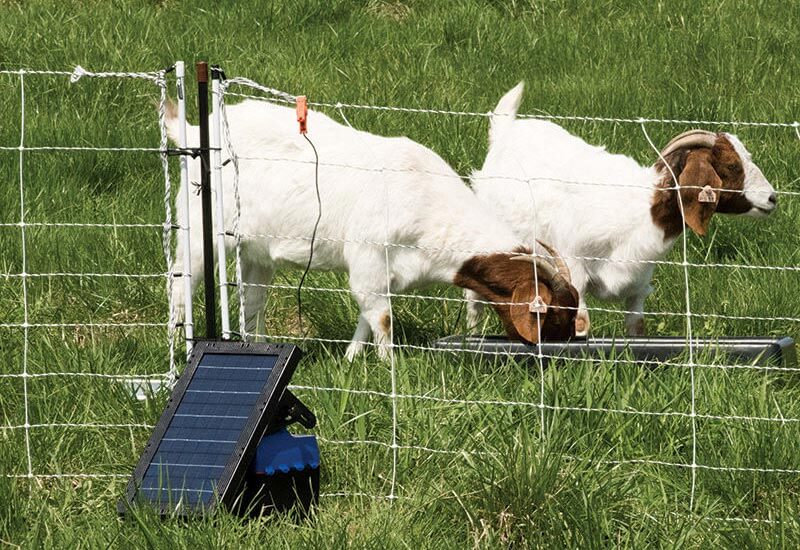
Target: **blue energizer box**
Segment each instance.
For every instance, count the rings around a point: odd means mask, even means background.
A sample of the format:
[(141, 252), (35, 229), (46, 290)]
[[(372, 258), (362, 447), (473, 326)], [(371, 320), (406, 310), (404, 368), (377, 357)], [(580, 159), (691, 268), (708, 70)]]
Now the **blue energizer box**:
[(252, 515), (277, 511), (281, 512), (290, 510), (294, 505), (298, 513), (305, 514), (317, 502), (319, 494), (320, 464), (319, 450), (316, 438), (312, 435), (293, 435), (284, 428), (264, 437), (259, 444), (255, 457), (246, 478), (243, 502)]

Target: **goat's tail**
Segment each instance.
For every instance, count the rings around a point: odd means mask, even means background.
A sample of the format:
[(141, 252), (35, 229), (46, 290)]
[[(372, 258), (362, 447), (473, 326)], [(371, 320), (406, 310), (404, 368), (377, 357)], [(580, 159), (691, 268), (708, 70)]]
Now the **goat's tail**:
[(501, 98), (494, 110), (490, 119), (489, 140), (490, 146), (494, 145), (503, 136), (514, 121), (521, 102), (524, 89), (524, 81), (521, 81)]
[(179, 133), (178, 108), (177, 104), (173, 101), (168, 99), (166, 103), (165, 122), (167, 134), (168, 136), (173, 142), (178, 143)]
[[(168, 99), (166, 103), (165, 118), (166, 129), (168, 138), (177, 144), (179, 140), (179, 126), (178, 109), (177, 104), (173, 101)], [(187, 133), (187, 145), (191, 147), (199, 145), (199, 127), (187, 123), (186, 127)]]

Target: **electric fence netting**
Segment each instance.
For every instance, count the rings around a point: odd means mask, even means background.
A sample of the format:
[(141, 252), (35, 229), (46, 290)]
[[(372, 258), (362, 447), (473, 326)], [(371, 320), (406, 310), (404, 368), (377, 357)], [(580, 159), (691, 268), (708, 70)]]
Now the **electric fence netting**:
[[(3, 370), (0, 374), (5, 449), (3, 476), (41, 480), (49, 478), (124, 477), (129, 460), (104, 447), (144, 437), (152, 420), (135, 398), (176, 377), (174, 350), (175, 321), (164, 297), (172, 284), (172, 197), (164, 121), (167, 97), (166, 70), (147, 72), (92, 72), (77, 66), (73, 71), (1, 70), (0, 81), (9, 100), (3, 128), (0, 149), (5, 206), (0, 231), (3, 252), (1, 308)], [(126, 119), (107, 119), (107, 106), (129, 99)]]
[[(341, 165), (320, 150), (317, 158), (237, 154), (225, 107), (246, 98), (294, 105), (297, 97), (241, 77), (213, 81), (211, 183), (217, 192), (215, 225), (223, 334), (299, 344), (315, 358), (313, 368), (299, 368), (291, 387), (316, 414), (326, 476), (324, 497), (409, 498), (420, 464), (436, 463), (443, 472), (458, 465), (515, 459), (487, 442), (514, 432), (520, 424), (536, 426), (528, 444), (544, 447), (561, 433), (582, 434), (559, 459), (607, 469), (636, 469), (641, 477), (671, 474), (672, 513), (729, 523), (774, 521), (768, 510), (730, 504), (708, 505), (715, 495), (776, 488), (799, 479), (800, 465), (789, 443), (800, 439), (800, 400), (796, 391), (797, 364), (736, 362), (695, 344), (698, 337), (737, 334), (796, 335), (800, 324), (794, 301), (800, 269), (793, 236), (776, 248), (774, 230), (737, 227), (733, 219), (702, 243), (683, 234), (668, 257), (652, 261), (655, 287), (645, 312), (654, 333), (685, 336), (686, 353), (669, 361), (639, 360), (627, 355), (566, 359), (548, 355), (538, 346), (530, 347), (528, 361), (512, 361), (501, 353), (436, 347), (436, 338), (465, 332), (465, 299), (459, 289), (435, 287), (414, 292), (393, 292), (389, 258), (411, 245), (384, 240), (344, 240), (322, 233), (261, 234), (244, 230), (249, 206), (240, 197), (240, 171), (247, 163), (296, 162), (299, 170), (330, 167), (374, 174), (375, 193), (395, 194), (382, 177), (396, 169), (371, 163), (368, 153), (359, 165)], [(74, 71), (0, 71), (0, 85), (17, 94), (15, 121), (0, 131), (0, 172), (6, 183), (0, 231), (4, 285), (0, 292), (3, 369), (0, 373), (6, 477), (33, 478), (125, 477), (159, 411), (136, 399), (128, 383), (171, 383), (181, 363), (182, 331), (189, 350), (194, 330), (190, 300), (180, 320), (173, 307), (175, 285), (191, 291), (190, 265), (173, 267), (176, 231), (184, 235), (183, 249), (188, 254), (188, 213), (188, 199), (170, 183), (179, 172), (184, 192), (191, 191), (186, 155), (168, 155), (166, 121), (169, 72), (93, 73), (79, 68)], [(380, 360), (372, 342), (362, 342), (367, 353), (351, 363), (343, 357), (359, 312), (343, 275), (311, 271), (301, 288), (303, 318), (297, 321), (298, 269), (284, 270), (265, 283), (242, 266), (254, 242), (358, 245), (379, 251), (386, 265), (386, 290), (368, 294), (389, 304), (390, 336)], [(800, 136), (798, 123), (527, 115), (557, 121), (580, 133), (607, 136), (638, 147), (641, 159), (657, 158), (659, 145), (686, 127), (737, 130), (776, 187), (782, 209), (792, 212), (800, 187), (784, 159), (797, 152)], [(489, 113), (310, 101), (308, 105), (346, 124), (383, 134), (408, 134), (425, 144), (425, 131), (446, 132), (458, 128), (484, 148)], [(594, 336), (621, 336), (624, 309), (590, 301)], [(267, 293), (267, 311), (248, 311), (247, 289)], [(186, 116), (183, 64), (176, 64), (179, 119)], [(127, 120), (104, 120), (104, 104), (124, 103)], [(264, 316), (264, 334), (247, 333), (247, 318)], [(603, 182), (552, 180), (552, 185), (605, 187)], [(487, 316), (483, 332), (500, 333), (498, 320)], [(584, 258), (597, 262), (630, 262), (634, 259)], [(309, 118), (308, 138), (314, 142), (314, 117)], [(354, 462), (363, 466), (357, 472), (343, 466)]]
[[(677, 282), (655, 310), (644, 314), (657, 321), (659, 333), (685, 335), (685, 352), (681, 357), (664, 361), (636, 360), (624, 353), (613, 358), (587, 357), (578, 360), (546, 355), (539, 346), (530, 347), (529, 377), (510, 386), (492, 388), (483, 380), (463, 385), (450, 368), (472, 364), (493, 354), (495, 369), (507, 367), (502, 353), (466, 348), (445, 350), (411, 330), (396, 331), (396, 317), (391, 318), (394, 335), (384, 377), (374, 374), (360, 385), (294, 385), (309, 400), (329, 393), (347, 403), (351, 419), (371, 418), (363, 427), (344, 431), (321, 420), (322, 445), (333, 447), (375, 447), (386, 450), (386, 462), (375, 490), (365, 490), (364, 483), (341, 487), (336, 495), (367, 495), (377, 498), (403, 498), (402, 481), (413, 479), (414, 465), (421, 460), (472, 460), (494, 454), (480, 443), (485, 431), (506, 430), (512, 435), (516, 417), (532, 414), (539, 417), (541, 443), (555, 430), (579, 427), (604, 443), (587, 453), (567, 453), (563, 458), (611, 468), (643, 467), (684, 472), (684, 484), (674, 514), (694, 516), (699, 482), (718, 490), (733, 482), (744, 485), (765, 480), (768, 486), (800, 475), (800, 464), (767, 442), (775, 438), (793, 440), (798, 434), (800, 417), (778, 387), (800, 370), (792, 361), (780, 363), (736, 362), (696, 343), (699, 336), (737, 334), (794, 334), (800, 317), (791, 304), (748, 294), (751, 281), (761, 277), (758, 287), (792, 289), (798, 269), (793, 252), (773, 264), (755, 243), (749, 255), (741, 237), (742, 250), (727, 250), (712, 260), (713, 245), (702, 251), (683, 233), (669, 257), (645, 262), (661, 269), (657, 276)], [(458, 291), (392, 293), (387, 254), (413, 246), (401, 243), (342, 239), (321, 234), (258, 234), (241, 231), (241, 202), (237, 199), (236, 222), (229, 228), (237, 243), (235, 261), (241, 307), (245, 307), (242, 292), (253, 286), (269, 292), (266, 334), (244, 334), (251, 337), (293, 341), (341, 350), (348, 342), (346, 329), (308, 334), (282, 322), (269, 323), (270, 316), (285, 316), (298, 282), (290, 275), (267, 284), (242, 278), (241, 245), (255, 239), (362, 246), (383, 249), (387, 255), (387, 291), (372, 294), (401, 304), (397, 310), (419, 322), (427, 316), (461, 317), (456, 313), (466, 300)], [(666, 142), (677, 126), (708, 127), (746, 134), (750, 142), (769, 133), (763, 153), (775, 160), (798, 146), (799, 123), (519, 115), (523, 118), (543, 118), (585, 129), (608, 126), (643, 146), (642, 158), (660, 157), (656, 139)], [(396, 129), (419, 124), (427, 128), (444, 126), (441, 120), (410, 121), (415, 116), (473, 120), (484, 134), (490, 113), (309, 101), (309, 105), (348, 125), (359, 116), (386, 134), (376, 118)], [(235, 164), (234, 193), (239, 194), (239, 169), (246, 163), (296, 163), (299, 171), (307, 164), (375, 174), (376, 193), (381, 193), (381, 177), (396, 169), (372, 164), (366, 151), (363, 164), (345, 165), (319, 151), (319, 160), (270, 154), (253, 156), (237, 155), (227, 127), (227, 155)], [(222, 90), (232, 103), (247, 99), (294, 105), (297, 96), (242, 78), (223, 81)], [(305, 300), (322, 304), (340, 303), (356, 293), (342, 279), (321, 275), (318, 284), (304, 284)], [(600, 323), (595, 330), (619, 335), (622, 316), (630, 311), (590, 303), (589, 311)], [(729, 522), (771, 522), (769, 514), (747, 517), (735, 509), (721, 507), (707, 519)], [(740, 383), (770, 389), (768, 397), (734, 396)], [(798, 194), (795, 178), (778, 187), (779, 200), (790, 203)], [(746, 445), (748, 456), (731, 456), (723, 450), (733, 437)], [(557, 186), (609, 186), (606, 182), (545, 179)], [(657, 377), (668, 378), (675, 386), (659, 396)], [(597, 262), (637, 262), (626, 258), (576, 257)], [(436, 369), (441, 369), (426, 382), (418, 370)], [(443, 330), (463, 331), (457, 320)], [(536, 217), (535, 199), (531, 196), (532, 220)], [(309, 118), (309, 135), (313, 141), (313, 117)], [(424, 321), (419, 333), (436, 324)], [(544, 360), (556, 360), (546, 370)], [(714, 300), (701, 295), (711, 290)], [(475, 255), (491, 251), (468, 250)]]

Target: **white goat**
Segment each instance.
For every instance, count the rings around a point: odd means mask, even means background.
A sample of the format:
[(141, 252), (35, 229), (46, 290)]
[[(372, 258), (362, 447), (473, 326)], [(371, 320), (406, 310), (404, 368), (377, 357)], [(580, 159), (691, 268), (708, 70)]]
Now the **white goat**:
[[(358, 354), (372, 331), (380, 356), (386, 356), (392, 327), (386, 277), (393, 293), (433, 282), (455, 283), (492, 302), (510, 336), (536, 342), (540, 319), (542, 338), (567, 338), (573, 334), (577, 293), (568, 281), (568, 272), (562, 261), (535, 261), (511, 229), (486, 209), (438, 154), (406, 138), (378, 136), (343, 126), (321, 113), (310, 112), (308, 134), (319, 153), (319, 187), (323, 211), (314, 245), (312, 269), (347, 270), (352, 293), (360, 308), (358, 324), (346, 355), (351, 359)], [(304, 267), (309, 259), (311, 233), (319, 212), (315, 192), (315, 161), (311, 146), (300, 136), (294, 109), (263, 102), (249, 100), (226, 108), (232, 146), (240, 167), (239, 189), (241, 198), (242, 276), (245, 283), (245, 336), (262, 335), (266, 289), (276, 269), (285, 264)], [(190, 209), (193, 289), (202, 281), (200, 198), (192, 194)], [(232, 229), (235, 215), (233, 163), (228, 163), (223, 172), (225, 228)], [(508, 302), (532, 302), (538, 294), (545, 303), (537, 315), (528, 304), (510, 306)], [(174, 140), (179, 132), (175, 112), (168, 112), (168, 133)], [(184, 299), (177, 284), (172, 297), (182, 317)], [(191, 162), (190, 179), (199, 181), (200, 161)], [(175, 270), (183, 270), (182, 243), (178, 242)], [(199, 142), (198, 127), (189, 127), (189, 143)], [(186, 223), (182, 208), (178, 208), (180, 225)]]
[[(587, 292), (603, 300), (623, 300), (627, 311), (625, 322), (628, 335), (645, 334), (643, 311), (654, 267), (653, 263), (636, 263), (662, 259), (686, 226), (702, 237), (706, 234), (711, 215), (715, 212), (763, 217), (776, 208), (776, 194), (741, 142), (734, 135), (693, 130), (674, 138), (662, 153), (681, 187), (679, 203), (670, 171), (661, 161), (652, 166), (642, 166), (628, 156), (606, 152), (605, 148), (591, 145), (550, 121), (515, 118), (524, 90), (521, 82), (500, 100), (491, 119), (488, 154), (482, 169), (472, 175), (472, 186), (478, 197), (508, 223), (527, 244), (538, 238), (549, 243), (564, 256), (581, 299), (576, 323), (577, 335), (585, 335), (590, 327), (585, 298)], [(480, 316), (481, 304), (471, 303), (467, 317), (473, 326)]]

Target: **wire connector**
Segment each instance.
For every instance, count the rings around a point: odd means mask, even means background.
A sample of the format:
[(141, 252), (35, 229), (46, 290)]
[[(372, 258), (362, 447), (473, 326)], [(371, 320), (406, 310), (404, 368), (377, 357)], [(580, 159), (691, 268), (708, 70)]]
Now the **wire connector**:
[(300, 134), (307, 134), (307, 114), (308, 116), (307, 100), (306, 96), (297, 96), (296, 101), (296, 106), (297, 120), (299, 124), (299, 128)]
[(77, 65), (70, 76), (70, 83), (76, 83), (80, 78), (89, 73), (79, 65)]
[(212, 76), (212, 79), (226, 80), (226, 76), (224, 70), (218, 65), (212, 65), (210, 68)]

